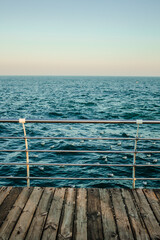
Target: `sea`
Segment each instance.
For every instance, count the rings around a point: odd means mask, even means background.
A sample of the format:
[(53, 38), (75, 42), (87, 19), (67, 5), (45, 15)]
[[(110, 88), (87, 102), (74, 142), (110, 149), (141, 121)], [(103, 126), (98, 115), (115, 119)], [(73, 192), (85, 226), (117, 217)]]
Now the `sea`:
[[(140, 77), (70, 76), (0, 76), (0, 119), (20, 119), (18, 118), (47, 120), (49, 119), (78, 120), (76, 119), (99, 120), (160, 120), (160, 77)], [(133, 153), (120, 153), (120, 151), (133, 151), (135, 146), (135, 140), (112, 140), (50, 139), (28, 139), (28, 146), (29, 150), (72, 150), (119, 151), (119, 153), (81, 153), (29, 152), (29, 159), (30, 163), (60, 163), (62, 166), (30, 166), (30, 177), (78, 178), (77, 180), (67, 179), (41, 179), (31, 180), (31, 186), (73, 187), (98, 188), (106, 188), (121, 187), (132, 188), (132, 180), (127, 180), (123, 179), (116, 180), (116, 178), (132, 178), (132, 167), (116, 166), (100, 166), (103, 164), (133, 164)], [(137, 124), (84, 124), (76, 123), (72, 124), (30, 123), (25, 124), (27, 137), (63, 137), (72, 138), (76, 137), (83, 138), (135, 138), (137, 131)], [(160, 158), (159, 153), (136, 153), (136, 164), (143, 164), (146, 166), (140, 167), (136, 166), (136, 178), (156, 178), (160, 177), (160, 167), (156, 166), (160, 163)], [(23, 137), (23, 128), (21, 123), (0, 123), (0, 137)], [(26, 165), (9, 165), (11, 166), (0, 165), (0, 176), (13, 177), (26, 177)], [(0, 163), (26, 163), (26, 152), (0, 152)], [(139, 129), (138, 136), (142, 138), (160, 138), (160, 125), (140, 124)], [(0, 150), (8, 149), (25, 150), (25, 144), (24, 139), (4, 139), (0, 138)], [(144, 151), (160, 151), (160, 141), (156, 140), (137, 141), (137, 150)], [(26, 179), (10, 179), (0, 178), (0, 186), (26, 186)], [(136, 187), (158, 188), (160, 183), (158, 180), (136, 180)], [(73, 164), (95, 164), (98, 166), (65, 166), (66, 163)], [(92, 178), (85, 180), (79, 178)], [(100, 178), (110, 178), (106, 180)]]

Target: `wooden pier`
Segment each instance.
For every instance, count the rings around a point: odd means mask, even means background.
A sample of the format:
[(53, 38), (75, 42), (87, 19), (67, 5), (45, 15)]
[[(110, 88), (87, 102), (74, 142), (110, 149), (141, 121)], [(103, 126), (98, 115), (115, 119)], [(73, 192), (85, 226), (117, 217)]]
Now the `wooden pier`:
[(23, 187), (25, 188), (15, 187), (0, 187), (0, 240), (10, 239), (14, 240), (19, 239), (32, 239), (30, 240), (39, 239), (45, 240), (50, 239), (67, 240), (71, 239), (84, 240), (119, 239), (123, 240), (136, 239), (152, 239), (156, 240), (160, 239), (160, 190), (138, 189), (134, 190), (126, 189), (91, 189), (59, 188)]

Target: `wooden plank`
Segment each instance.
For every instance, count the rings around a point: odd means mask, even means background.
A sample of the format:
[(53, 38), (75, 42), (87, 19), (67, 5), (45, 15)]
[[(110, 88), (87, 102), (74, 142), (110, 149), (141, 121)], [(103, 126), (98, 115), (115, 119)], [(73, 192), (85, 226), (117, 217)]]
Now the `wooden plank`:
[(42, 237), (42, 240), (55, 240), (56, 238), (57, 233), (58, 229), (59, 223), (60, 218), (63, 204), (65, 192), (65, 188), (57, 188), (55, 191), (51, 205), (47, 220), (44, 229)]
[(126, 189), (122, 189), (122, 195), (124, 199), (125, 204), (127, 209), (128, 215), (131, 223), (131, 227), (134, 234), (135, 239), (140, 239), (145, 240), (150, 239), (144, 224), (141, 218), (140, 218), (136, 209), (136, 207), (133, 201), (132, 194), (131, 196), (130, 190)]
[(116, 226), (114, 218), (113, 213), (112, 205), (109, 192), (107, 189), (99, 189), (100, 195), (101, 210), (102, 214), (102, 219), (103, 227), (104, 239), (117, 239), (118, 237), (116, 229)]
[(112, 189), (111, 192), (112, 198), (115, 214), (117, 226), (118, 228), (118, 232), (120, 239), (125, 240), (123, 239), (132, 240), (134, 239), (133, 236), (130, 224), (125, 207), (120, 190), (121, 189)]
[(101, 221), (101, 210), (100, 205), (99, 190), (97, 189), (88, 189), (88, 202), (87, 206), (88, 210), (87, 209), (88, 215), (88, 229), (87, 233), (88, 235), (88, 239), (96, 240), (100, 240), (103, 239), (103, 231)]
[(54, 188), (45, 188), (45, 189), (42, 196), (39, 204), (34, 217), (33, 219), (30, 227), (26, 237), (25, 239), (28, 240), (32, 239), (33, 240), (37, 240), (41, 238), (42, 233), (46, 218), (47, 218), (48, 213), (51, 201), (52, 195), (53, 197)]
[(160, 204), (160, 189), (155, 189), (154, 191), (159, 201)]
[(22, 188), (12, 188), (7, 196), (3, 202), (0, 207), (0, 227), (8, 214), (14, 203), (22, 190)]
[(7, 197), (10, 192), (12, 188), (13, 187), (2, 187), (0, 193), (0, 206), (6, 197)]
[(0, 189), (0, 194), (1, 192), (2, 191), (8, 187), (6, 186), (1, 186)]
[(87, 190), (83, 188), (84, 189), (80, 188), (82, 189), (77, 189), (76, 209), (76, 213), (75, 228), (74, 235), (73, 239), (80, 240), (87, 240)]
[(155, 216), (156, 216), (158, 222), (160, 225), (160, 206), (159, 201), (154, 192), (152, 191), (154, 190), (148, 189), (144, 189), (143, 191), (151, 207), (152, 211), (153, 211)]
[(150, 207), (142, 190), (143, 189), (137, 189), (133, 192), (137, 205), (137, 206), (143, 219), (143, 220), (148, 231), (151, 239), (160, 239), (160, 227)]
[(30, 188), (23, 188), (23, 189), (18, 198), (14, 204), (13, 207), (9, 213), (3, 224), (0, 229), (0, 239), (9, 239), (9, 237), (20, 215), (31, 193), (32, 189)]
[(57, 239), (60, 240), (68, 239), (66, 240), (72, 239), (73, 220), (74, 215), (75, 199), (75, 189), (71, 188), (68, 188), (67, 191), (66, 199), (64, 207), (64, 211), (63, 215), (62, 222), (60, 225), (60, 227)]
[(18, 221), (14, 229), (14, 230), (11, 235), (10, 239), (14, 240), (19, 239), (24, 239), (26, 235), (27, 231), (29, 227), (35, 211), (39, 202), (41, 195), (43, 191), (43, 189), (39, 187), (35, 187), (33, 190), (32, 194), (31, 194), (29, 199)]

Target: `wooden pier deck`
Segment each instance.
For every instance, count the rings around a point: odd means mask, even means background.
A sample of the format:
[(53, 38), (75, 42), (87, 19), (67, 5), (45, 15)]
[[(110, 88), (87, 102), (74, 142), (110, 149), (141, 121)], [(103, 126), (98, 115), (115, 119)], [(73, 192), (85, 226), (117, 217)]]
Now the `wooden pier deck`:
[(14, 239), (12, 240), (21, 239), (40, 239), (44, 240), (49, 239), (67, 240), (71, 239), (84, 240), (119, 239), (123, 240), (136, 239), (152, 239), (156, 240), (160, 239), (160, 190), (138, 189), (134, 190), (124, 189), (86, 189), (64, 188), (49, 188), (33, 187), (29, 188), (11, 187), (0, 187), (0, 239)]

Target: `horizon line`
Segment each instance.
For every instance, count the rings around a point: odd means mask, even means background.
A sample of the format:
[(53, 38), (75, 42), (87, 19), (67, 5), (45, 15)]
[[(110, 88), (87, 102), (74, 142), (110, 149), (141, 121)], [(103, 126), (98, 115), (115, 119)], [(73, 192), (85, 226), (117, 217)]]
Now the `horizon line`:
[(46, 77), (46, 76), (50, 77), (48, 76), (53, 77), (68, 77), (66, 76), (71, 77), (160, 77), (160, 75), (68, 75), (70, 74), (62, 75), (58, 75), (54, 74), (56, 75), (50, 74), (50, 75), (48, 74), (44, 75), (46, 74), (41, 75), (35, 74), (5, 74), (1, 75), (0, 73), (0, 77), (14, 76), (19, 77), (31, 76)]

